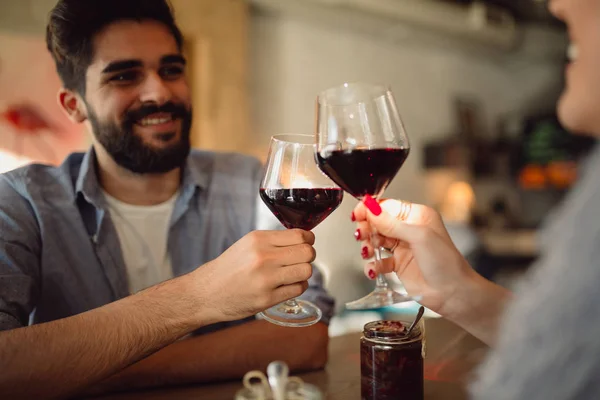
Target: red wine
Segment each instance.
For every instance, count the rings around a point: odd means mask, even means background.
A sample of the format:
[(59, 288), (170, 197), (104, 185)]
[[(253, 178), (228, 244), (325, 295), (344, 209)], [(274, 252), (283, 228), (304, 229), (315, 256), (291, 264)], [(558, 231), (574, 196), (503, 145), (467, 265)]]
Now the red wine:
[(299, 228), (305, 230), (311, 230), (319, 224), (337, 208), (341, 202), (343, 197), (343, 191), (338, 188), (309, 188), (287, 189), (266, 189), (262, 188), (260, 191), (260, 196), (263, 201), (284, 226), (289, 229), (294, 228)]
[(334, 150), (325, 157), (317, 153), (318, 163), (322, 171), (347, 192), (359, 199), (368, 194), (372, 196), (378, 196), (382, 194), (404, 163), (409, 153), (409, 148), (386, 148), (382, 149)]

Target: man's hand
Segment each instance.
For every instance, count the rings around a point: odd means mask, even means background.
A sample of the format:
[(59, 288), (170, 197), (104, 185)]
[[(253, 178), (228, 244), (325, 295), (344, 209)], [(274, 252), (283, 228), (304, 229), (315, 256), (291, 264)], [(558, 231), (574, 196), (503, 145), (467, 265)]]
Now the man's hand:
[(281, 231), (255, 231), (248, 234), (238, 241), (219, 257), (189, 274), (197, 281), (197, 287), (206, 292), (201, 296), (206, 303), (206, 308), (217, 312), (215, 319), (222, 321), (227, 320), (235, 320), (250, 316), (281, 302), (300, 295), (308, 288), (308, 281), (312, 274), (312, 267), (310, 263), (315, 259), (316, 254), (313, 246), (315, 238), (312, 232), (296, 229)]
[(97, 383), (182, 337), (200, 327), (222, 321), (242, 319), (304, 292), (312, 272), (311, 262), (315, 259), (314, 237), (312, 233), (299, 230), (254, 232), (246, 235), (218, 258), (188, 274), (147, 289), (134, 295), (81, 314), (60, 320), (0, 333), (0, 392), (11, 398), (64, 398), (75, 394), (91, 384)]

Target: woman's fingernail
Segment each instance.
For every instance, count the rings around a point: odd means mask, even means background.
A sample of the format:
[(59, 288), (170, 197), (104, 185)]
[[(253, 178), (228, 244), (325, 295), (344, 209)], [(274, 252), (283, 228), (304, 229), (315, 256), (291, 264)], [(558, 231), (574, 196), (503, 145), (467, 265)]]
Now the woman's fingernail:
[(355, 233), (354, 231), (354, 236), (357, 241), (359, 241), (361, 238), (361, 234), (360, 229), (356, 229)]
[(370, 212), (376, 216), (380, 215), (382, 211), (381, 207), (377, 201), (369, 195), (366, 195), (363, 200), (363, 202)]
[(353, 212), (352, 211), (351, 217), (351, 221), (354, 222), (356, 221), (355, 213)]
[(375, 274), (374, 270), (370, 269), (368, 272), (368, 275), (370, 279), (374, 279), (376, 278), (376, 274)]
[(367, 259), (369, 256), (369, 254), (368, 247), (365, 246), (362, 248), (361, 255), (363, 259)]

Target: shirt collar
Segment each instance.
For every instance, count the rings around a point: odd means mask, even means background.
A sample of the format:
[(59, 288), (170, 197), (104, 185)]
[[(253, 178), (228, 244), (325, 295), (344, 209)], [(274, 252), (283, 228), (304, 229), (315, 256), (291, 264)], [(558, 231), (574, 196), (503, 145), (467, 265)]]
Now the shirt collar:
[(186, 162), (183, 168), (182, 185), (182, 191), (190, 187), (205, 189), (208, 187), (210, 179), (210, 164), (212, 161), (210, 157), (202, 157), (202, 153), (192, 149), (186, 160)]
[(77, 195), (81, 194), (88, 202), (101, 209), (104, 204), (104, 199), (97, 175), (96, 162), (96, 155), (93, 147), (90, 148), (83, 157), (76, 182), (75, 190)]
[[(104, 208), (105, 204), (105, 200), (100, 185), (97, 173), (97, 160), (94, 148), (90, 147), (83, 157), (80, 168), (75, 187), (76, 195), (82, 194), (86, 200), (97, 208)], [(181, 193), (193, 193), (198, 188), (202, 189), (207, 187), (210, 179), (209, 164), (210, 162), (209, 157), (203, 157), (193, 149), (187, 158), (183, 168), (183, 172), (181, 188)]]

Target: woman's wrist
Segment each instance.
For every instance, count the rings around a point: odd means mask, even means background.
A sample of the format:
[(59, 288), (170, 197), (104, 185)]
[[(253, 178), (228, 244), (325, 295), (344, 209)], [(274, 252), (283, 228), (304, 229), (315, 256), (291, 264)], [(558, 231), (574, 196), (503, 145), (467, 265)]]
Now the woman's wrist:
[(489, 345), (494, 345), (501, 319), (507, 304), (512, 299), (512, 292), (488, 280), (471, 270), (461, 286), (444, 305), (443, 316), (458, 325)]

